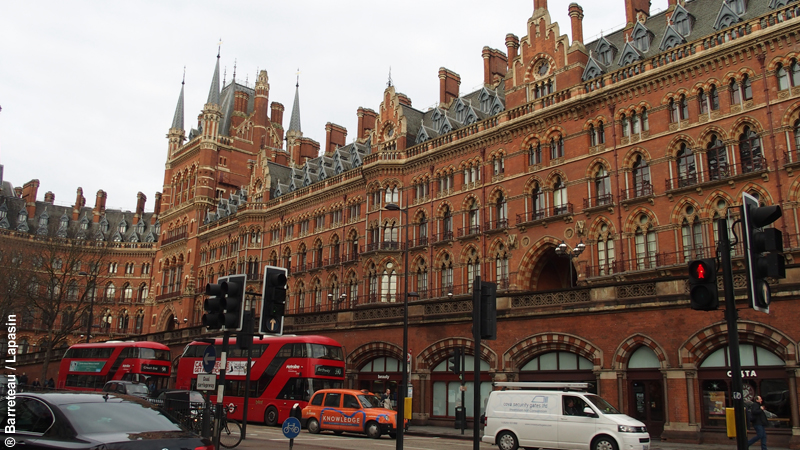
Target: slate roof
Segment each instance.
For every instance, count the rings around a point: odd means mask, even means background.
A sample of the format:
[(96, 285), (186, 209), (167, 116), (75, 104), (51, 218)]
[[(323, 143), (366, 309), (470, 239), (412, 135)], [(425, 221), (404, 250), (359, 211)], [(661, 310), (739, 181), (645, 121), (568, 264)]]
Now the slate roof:
[[(99, 240), (110, 242), (155, 242), (158, 238), (160, 224), (150, 225), (153, 213), (144, 213), (137, 225), (133, 225), (134, 212), (108, 209), (97, 224), (92, 222), (93, 212), (91, 207), (82, 207), (77, 220), (72, 220), (72, 206), (56, 205), (42, 201), (37, 201), (33, 216), (28, 216), (24, 200), (18, 197), (2, 195), (0, 199), (0, 216), (6, 216), (0, 219), (0, 229), (13, 230), (34, 235), (76, 239)], [(120, 224), (124, 224), (124, 231), (121, 232)]]
[[(690, 33), (683, 38), (687, 41), (694, 41), (716, 33), (721, 30), (714, 28), (724, 10), (732, 10), (726, 5), (735, 0), (689, 0), (683, 7), (694, 20), (692, 24)], [(622, 29), (587, 43), (585, 47), (592, 52), (592, 57), (604, 73), (613, 72), (625, 66), (620, 64), (626, 44), (625, 39), (625, 30)], [(649, 17), (642, 25), (651, 35), (649, 48), (645, 52), (637, 51), (640, 55), (637, 59), (648, 59), (665, 51), (661, 48), (665, 35), (672, 35), (675, 30), (668, 30), (667, 11), (665, 10)], [(797, 2), (797, 0), (782, 1), (751, 0), (745, 1), (746, 11), (738, 16), (740, 23), (766, 14), (777, 7), (782, 3), (788, 4)], [(616, 53), (610, 64), (602, 65), (602, 61), (597, 55), (598, 45), (604, 39), (616, 49)]]

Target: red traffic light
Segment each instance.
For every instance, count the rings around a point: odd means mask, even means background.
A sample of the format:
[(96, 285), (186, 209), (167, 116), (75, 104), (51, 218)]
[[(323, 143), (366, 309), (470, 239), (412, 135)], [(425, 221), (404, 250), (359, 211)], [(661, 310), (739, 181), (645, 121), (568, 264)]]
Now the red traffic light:
[(692, 261), (689, 267), (689, 274), (690, 280), (707, 282), (708, 281), (712, 281), (716, 284), (716, 264), (712, 263), (707, 259), (699, 260)]

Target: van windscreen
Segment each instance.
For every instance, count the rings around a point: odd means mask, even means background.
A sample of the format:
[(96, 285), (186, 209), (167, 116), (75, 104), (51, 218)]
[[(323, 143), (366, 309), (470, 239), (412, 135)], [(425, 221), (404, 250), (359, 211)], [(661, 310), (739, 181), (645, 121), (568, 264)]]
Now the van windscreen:
[(598, 409), (604, 414), (623, 414), (614, 407), (602, 398), (596, 395), (586, 395), (585, 397)]

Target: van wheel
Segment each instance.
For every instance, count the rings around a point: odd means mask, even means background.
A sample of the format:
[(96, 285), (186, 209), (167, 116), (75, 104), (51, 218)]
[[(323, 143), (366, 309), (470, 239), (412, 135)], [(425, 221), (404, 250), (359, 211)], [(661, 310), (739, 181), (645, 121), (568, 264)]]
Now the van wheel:
[(595, 439), (592, 446), (592, 450), (618, 450), (617, 443), (611, 438), (607, 436), (602, 436)]
[(498, 435), (497, 440), (497, 444), (500, 450), (518, 450), (518, 441), (516, 436), (512, 432), (508, 431), (503, 431)]
[(343, 434), (343, 431), (339, 430), (335, 430), (334, 433), (335, 435), (340, 436)]
[(273, 406), (271, 406), (266, 409), (264, 421), (266, 426), (276, 426), (278, 422), (278, 410)]
[(371, 421), (367, 423), (366, 428), (366, 433), (368, 437), (376, 439), (380, 438), (381, 434), (380, 428), (378, 424), (379, 423), (373, 422), (375, 421)]
[(312, 434), (318, 434), (320, 431), (320, 427), (319, 423), (316, 419), (310, 418), (307, 423), (307, 427), (308, 431)]

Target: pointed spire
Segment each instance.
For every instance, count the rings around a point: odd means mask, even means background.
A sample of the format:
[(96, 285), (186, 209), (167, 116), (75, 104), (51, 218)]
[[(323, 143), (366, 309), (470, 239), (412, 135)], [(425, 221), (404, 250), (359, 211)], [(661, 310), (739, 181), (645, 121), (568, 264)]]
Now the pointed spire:
[(184, 97), (185, 75), (185, 66), (184, 68), (184, 72), (180, 94), (176, 108), (171, 128), (173, 129), (184, 130)]
[(219, 64), (221, 45), (222, 41), (220, 39), (216, 64), (208, 97), (207, 104), (214, 104), (219, 105), (220, 97), (220, 83), (219, 70), (220, 66)]
[(294, 131), (301, 132), (300, 116), (299, 93), (299, 76), (300, 72), (298, 67), (297, 78), (296, 91), (293, 106), (290, 122), (289, 129), (286, 131)]
[(391, 65), (389, 68), (389, 73), (387, 85), (387, 88), (393, 86), (393, 83), (391, 75)]

